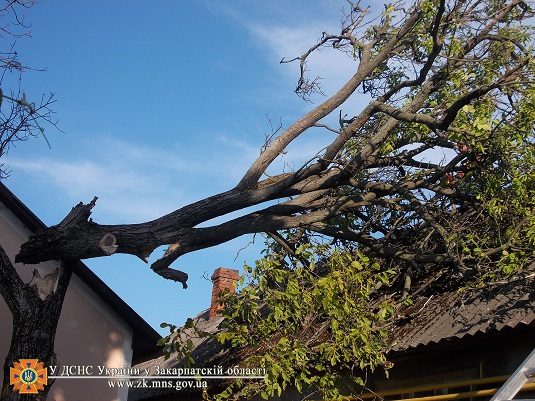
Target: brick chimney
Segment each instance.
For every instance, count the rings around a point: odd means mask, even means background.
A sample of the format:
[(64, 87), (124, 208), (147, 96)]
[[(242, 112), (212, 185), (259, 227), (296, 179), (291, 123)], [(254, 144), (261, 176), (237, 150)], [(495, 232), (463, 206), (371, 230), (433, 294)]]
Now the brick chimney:
[(239, 277), (239, 271), (234, 269), (230, 269), (221, 267), (216, 269), (211, 277), (213, 285), (212, 296), (211, 301), (210, 312), (209, 317), (212, 318), (218, 316), (217, 312), (224, 307), (219, 303), (219, 293), (228, 289), (231, 293), (235, 293), (236, 289), (233, 284), (233, 282), (237, 281)]

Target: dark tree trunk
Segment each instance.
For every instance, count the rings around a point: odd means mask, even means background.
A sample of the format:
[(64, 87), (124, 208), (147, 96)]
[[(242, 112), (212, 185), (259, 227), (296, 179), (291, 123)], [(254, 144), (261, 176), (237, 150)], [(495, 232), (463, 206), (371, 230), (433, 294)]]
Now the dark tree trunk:
[(57, 365), (54, 343), (58, 322), (67, 288), (72, 274), (71, 263), (62, 263), (57, 276), (57, 288), (49, 294), (41, 294), (43, 299), (38, 296), (37, 285), (23, 283), (4, 251), (0, 245), (0, 291), (12, 313), (13, 319), (13, 328), (10, 348), (4, 363), (4, 373), (1, 397), (1, 401), (23, 401), (46, 400), (52, 381), (49, 380), (48, 385), (37, 394), (21, 394), (17, 391), (13, 391), (13, 387), (10, 383), (10, 368), (21, 359), (37, 359), (47, 367)]

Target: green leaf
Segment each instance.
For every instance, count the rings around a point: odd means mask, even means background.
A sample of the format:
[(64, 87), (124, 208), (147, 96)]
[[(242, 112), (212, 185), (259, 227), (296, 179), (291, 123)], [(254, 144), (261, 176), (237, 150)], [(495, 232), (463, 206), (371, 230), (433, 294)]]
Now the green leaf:
[(295, 381), (295, 385), (297, 389), (300, 392), (298, 393), (302, 393), (302, 385), (301, 381), (296, 379)]
[(473, 106), (468, 104), (468, 105), (463, 106), (462, 109), (464, 112), (469, 113), (475, 113), (476, 110)]

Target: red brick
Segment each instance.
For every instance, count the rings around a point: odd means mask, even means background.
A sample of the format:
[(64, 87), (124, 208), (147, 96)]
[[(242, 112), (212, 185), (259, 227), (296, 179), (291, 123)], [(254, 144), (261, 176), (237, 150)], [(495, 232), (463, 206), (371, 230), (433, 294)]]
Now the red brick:
[(238, 280), (239, 276), (239, 271), (234, 269), (230, 269), (222, 267), (215, 270), (211, 278), (213, 285), (210, 312), (210, 318), (214, 317), (218, 315), (218, 311), (224, 307), (219, 303), (219, 293), (227, 289), (232, 293), (235, 293), (236, 289), (233, 283)]

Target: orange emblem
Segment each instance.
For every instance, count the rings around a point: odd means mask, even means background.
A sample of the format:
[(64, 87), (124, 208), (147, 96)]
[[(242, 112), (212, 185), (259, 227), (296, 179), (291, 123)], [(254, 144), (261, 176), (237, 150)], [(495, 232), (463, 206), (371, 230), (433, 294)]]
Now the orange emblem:
[(10, 369), (10, 385), (14, 385), (13, 390), (16, 391), (18, 390), (20, 394), (35, 394), (44, 389), (44, 387), (47, 383), (47, 370), (44, 366), (44, 362), (38, 362), (38, 359), (20, 359), (19, 363), (15, 361)]

